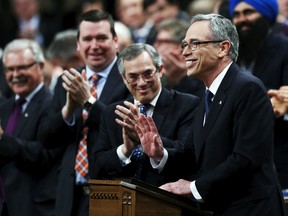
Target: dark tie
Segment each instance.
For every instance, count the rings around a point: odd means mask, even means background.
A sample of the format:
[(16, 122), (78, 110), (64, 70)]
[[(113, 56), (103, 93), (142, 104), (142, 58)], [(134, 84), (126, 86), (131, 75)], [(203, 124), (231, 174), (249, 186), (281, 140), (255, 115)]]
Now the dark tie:
[[(144, 152), (141, 146), (141, 144), (138, 144), (134, 150), (133, 150), (132, 154), (132, 158), (136, 159), (135, 160), (136, 172), (135, 170), (134, 178), (139, 179), (141, 178), (142, 165), (143, 155), (144, 157)], [(147, 109), (149, 109), (150, 104), (144, 104), (146, 105), (140, 104), (139, 108), (140, 112), (141, 113), (146, 116), (147, 116)]]
[(205, 93), (205, 107), (206, 117), (208, 114), (211, 106), (212, 100), (212, 99), (214, 96), (214, 95), (208, 88)]
[(13, 111), (10, 116), (8, 121), (7, 126), (5, 130), (6, 133), (11, 135), (13, 132), (17, 124), (20, 119), (22, 111), (22, 106), (25, 102), (27, 100), (19, 98), (15, 103), (13, 110)]

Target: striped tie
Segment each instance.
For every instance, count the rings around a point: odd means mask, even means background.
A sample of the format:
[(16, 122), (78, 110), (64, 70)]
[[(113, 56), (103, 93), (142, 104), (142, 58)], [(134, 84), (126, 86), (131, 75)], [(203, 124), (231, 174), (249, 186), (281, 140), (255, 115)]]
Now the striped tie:
[[(76, 158), (75, 166), (75, 170), (83, 177), (87, 177), (88, 173), (89, 164), (88, 163), (87, 141), (88, 130), (89, 130), (87, 126), (85, 126), (84, 127), (82, 131), (82, 137), (78, 146), (78, 150)], [(99, 76), (96, 74), (95, 74), (89, 79), (93, 81), (92, 88), (91, 86), (90, 91), (93, 97), (97, 98), (97, 93), (96, 91), (97, 83)], [(82, 113), (83, 123), (85, 125), (85, 123), (87, 119), (89, 114), (89, 110), (83, 109)]]

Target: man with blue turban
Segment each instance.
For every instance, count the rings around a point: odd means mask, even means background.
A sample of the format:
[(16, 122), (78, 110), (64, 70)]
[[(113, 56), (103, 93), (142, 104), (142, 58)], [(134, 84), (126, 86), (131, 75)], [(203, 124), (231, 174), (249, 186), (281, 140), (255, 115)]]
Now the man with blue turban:
[(251, 6), (257, 11), (265, 17), (271, 22), (269, 23), (274, 23), (278, 14), (278, 5), (276, 0), (235, 0), (230, 0), (230, 15), (232, 16), (234, 12), (235, 7), (241, 2), (245, 2), (247, 4)]
[[(278, 13), (278, 5), (276, 0), (230, 0), (230, 10), (231, 18), (237, 29), (239, 36), (239, 49), (238, 64), (246, 73), (251, 73), (261, 79), (268, 90), (273, 89), (278, 89), (284, 85), (288, 85), (288, 39), (272, 31), (272, 27), (276, 20), (276, 17)], [(275, 113), (274, 142), (274, 160), (280, 182), (283, 190), (288, 188), (288, 132), (288, 121), (284, 120), (283, 116), (277, 115), (277, 98), (271, 96), (271, 100)]]

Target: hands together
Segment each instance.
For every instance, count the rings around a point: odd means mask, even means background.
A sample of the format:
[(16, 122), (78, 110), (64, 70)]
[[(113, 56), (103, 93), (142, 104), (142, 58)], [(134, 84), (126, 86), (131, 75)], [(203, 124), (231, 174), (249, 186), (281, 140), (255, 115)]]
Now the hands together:
[(144, 115), (140, 115), (139, 108), (139, 102), (135, 105), (129, 102), (125, 101), (124, 104), (126, 107), (118, 105), (116, 108), (115, 112), (121, 119), (114, 120), (122, 127), (123, 135), (123, 140), (124, 144), (122, 148), (122, 152), (127, 156), (131, 154), (133, 149), (140, 143), (141, 143), (143, 149), (146, 154), (151, 158), (158, 162), (162, 159), (164, 152), (163, 144), (155, 124), (153, 120), (150, 116), (145, 117)]
[(83, 70), (81, 75), (79, 72), (72, 68), (68, 71), (69, 70), (64, 70), (62, 77), (63, 81), (62, 85), (63, 87), (67, 92), (67, 96), (66, 103), (62, 110), (62, 114), (64, 118), (64, 119), (68, 119), (74, 112), (76, 109), (84, 105), (85, 102), (92, 96), (90, 90), (91, 87), (87, 79), (85, 70)]

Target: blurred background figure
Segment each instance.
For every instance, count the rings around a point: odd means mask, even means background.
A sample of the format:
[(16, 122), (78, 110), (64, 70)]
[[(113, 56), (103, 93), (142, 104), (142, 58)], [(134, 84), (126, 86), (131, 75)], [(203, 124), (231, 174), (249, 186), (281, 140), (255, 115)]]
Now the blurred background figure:
[(278, 14), (276, 22), (273, 28), (273, 31), (277, 33), (279, 33), (285, 36), (288, 36), (288, 0), (277, 0), (279, 9), (279, 14)]
[(67, 2), (66, 1), (67, 6), (70, 6), (65, 13), (64, 11), (61, 17), (61, 23), (64, 30), (77, 28), (78, 20), (80, 15), (85, 12), (89, 10), (96, 9), (101, 9), (105, 10), (106, 9), (107, 1), (104, 2), (103, 0), (78, 0), (76, 1), (66, 0)]
[(186, 20), (184, 21), (190, 22), (191, 18), (190, 17), (186, 11), (181, 10), (179, 2), (179, 0), (144, 0), (144, 9), (147, 14), (148, 18), (148, 19), (152, 20), (155, 26), (156, 26), (162, 21), (166, 19), (172, 18), (176, 18), (182, 20)]
[(132, 36), (130, 29), (124, 24), (121, 22), (117, 21), (116, 20), (114, 24), (115, 29), (118, 39), (118, 51), (120, 52), (126, 47), (133, 43)]
[(144, 43), (151, 44), (154, 42), (156, 33), (155, 28), (153, 28), (153, 22), (147, 19), (147, 17), (143, 7), (143, 0), (116, 0), (115, 3), (115, 13), (119, 21), (128, 26), (131, 31), (132, 35), (133, 42), (138, 43)]
[(101, 9), (105, 9), (105, 6), (103, 1), (101, 0), (85, 0), (82, 5), (81, 10), (81, 14), (86, 12), (90, 10)]
[(229, 0), (218, 0), (214, 5), (213, 9), (213, 13), (219, 14), (231, 20), (231, 18), (229, 10)]
[(2, 23), (2, 30), (6, 31), (1, 40), (0, 47), (4, 47), (6, 43), (7, 43), (14, 39), (19, 38), (33, 39), (43, 47), (47, 47), (52, 40), (54, 36), (61, 28), (58, 21), (55, 17), (49, 17), (44, 14), (40, 12), (39, 5), (39, 0), (12, 0), (10, 5), (11, 9), (11, 16), (8, 23)]
[(186, 63), (182, 54), (182, 50), (181, 45), (182, 41), (185, 36), (187, 30), (190, 26), (190, 24), (184, 20), (174, 19), (168, 19), (161, 22), (157, 27), (157, 35), (155, 43), (154, 41), (154, 46), (160, 54), (163, 62), (163, 72), (162, 82), (165, 87), (174, 89), (183, 92), (193, 94), (199, 96), (203, 93), (204, 87), (202, 81), (193, 78), (187, 77), (187, 70)]
[(53, 94), (58, 77), (62, 74), (63, 70), (80, 67), (80, 66), (84, 65), (84, 61), (77, 50), (77, 30), (72, 30), (68, 30), (62, 31), (56, 34), (53, 40), (50, 45), (47, 49), (46, 52), (47, 63), (44, 70), (44, 83), (51, 91)]
[[(14, 92), (10, 89), (5, 78), (5, 75), (3, 65), (1, 60), (0, 62), (0, 95), (1, 101), (10, 97), (15, 94), (13, 93)], [(1, 48), (0, 49), (0, 59), (2, 59), (2, 54), (3, 52)]]
[(188, 6), (188, 11), (187, 11), (190, 17), (191, 17), (197, 14), (204, 14), (211, 13), (215, 4), (218, 1), (216, 0), (193, 0)]
[(183, 20), (189, 22), (191, 18), (190, 17), (186, 11), (180, 9), (180, 2), (177, 0), (143, 0), (143, 5), (144, 11), (147, 17), (147, 19), (153, 23), (152, 31), (155, 36), (153, 42), (155, 41), (155, 38), (157, 34), (157, 27), (162, 21), (173, 18)]

